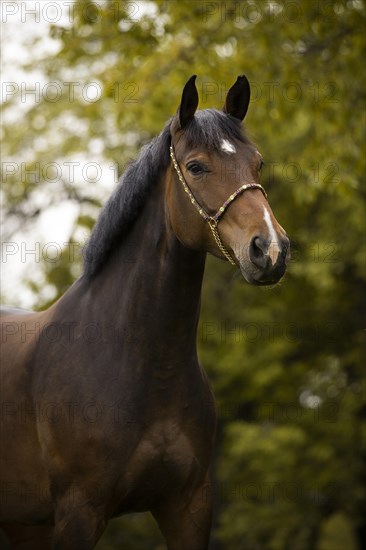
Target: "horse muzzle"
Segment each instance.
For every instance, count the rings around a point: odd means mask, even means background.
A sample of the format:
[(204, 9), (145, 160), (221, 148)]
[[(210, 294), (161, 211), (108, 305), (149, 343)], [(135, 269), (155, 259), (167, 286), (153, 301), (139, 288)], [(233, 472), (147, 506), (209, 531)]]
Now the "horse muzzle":
[(290, 259), (290, 242), (287, 236), (282, 236), (278, 242), (274, 243), (267, 240), (260, 236), (255, 236), (251, 240), (247, 254), (245, 254), (245, 261), (240, 263), (240, 268), (244, 277), (250, 284), (259, 285), (269, 285), (277, 283), (283, 276)]

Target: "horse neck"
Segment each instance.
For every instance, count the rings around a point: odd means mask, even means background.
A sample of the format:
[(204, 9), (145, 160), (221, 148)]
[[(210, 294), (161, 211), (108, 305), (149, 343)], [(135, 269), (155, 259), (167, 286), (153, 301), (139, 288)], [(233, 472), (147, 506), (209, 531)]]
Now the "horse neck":
[(160, 360), (163, 355), (165, 361), (192, 356), (196, 348), (196, 337), (199, 314), (201, 288), (205, 261), (205, 253), (189, 250), (180, 243), (171, 229), (166, 213), (165, 192), (168, 173), (152, 190), (145, 204), (142, 212), (100, 273), (88, 285), (85, 302), (88, 318), (92, 315), (101, 325), (120, 335), (121, 344), (126, 345), (126, 338), (138, 345), (138, 353), (147, 353), (150, 358)]

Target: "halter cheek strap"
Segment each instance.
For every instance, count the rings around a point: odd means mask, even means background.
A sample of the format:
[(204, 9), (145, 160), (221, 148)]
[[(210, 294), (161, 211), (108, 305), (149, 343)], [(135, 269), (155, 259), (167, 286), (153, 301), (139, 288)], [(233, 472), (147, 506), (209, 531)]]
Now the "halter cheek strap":
[(244, 192), (250, 189), (260, 189), (267, 200), (267, 194), (261, 185), (256, 183), (251, 183), (245, 184), (240, 187), (232, 194), (228, 198), (214, 215), (212, 216), (208, 214), (195, 198), (188, 185), (181, 171), (175, 155), (173, 146), (171, 143), (170, 150), (170, 155), (175, 170), (181, 183), (191, 202), (203, 219), (208, 223), (216, 243), (219, 249), (225, 257), (233, 266), (237, 264), (222, 242), (217, 227), (219, 222), (230, 205), (236, 198)]

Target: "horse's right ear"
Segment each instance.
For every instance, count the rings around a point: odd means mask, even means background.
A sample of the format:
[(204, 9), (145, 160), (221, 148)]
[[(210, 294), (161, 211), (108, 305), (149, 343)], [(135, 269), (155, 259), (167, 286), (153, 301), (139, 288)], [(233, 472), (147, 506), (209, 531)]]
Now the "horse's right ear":
[(182, 95), (181, 102), (177, 112), (179, 123), (180, 128), (183, 129), (190, 121), (193, 117), (197, 108), (199, 100), (198, 95), (197, 89), (195, 84), (196, 76), (198, 75), (192, 75), (186, 83), (183, 90)]

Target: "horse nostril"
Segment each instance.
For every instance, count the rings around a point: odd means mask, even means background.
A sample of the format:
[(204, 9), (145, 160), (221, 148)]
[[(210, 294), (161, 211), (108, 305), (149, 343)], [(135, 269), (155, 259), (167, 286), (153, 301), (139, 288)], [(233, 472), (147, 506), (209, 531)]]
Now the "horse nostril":
[(251, 261), (257, 266), (261, 268), (266, 268), (268, 261), (268, 253), (267, 255), (268, 247), (268, 242), (262, 238), (256, 235), (251, 241), (249, 251), (249, 256)]

